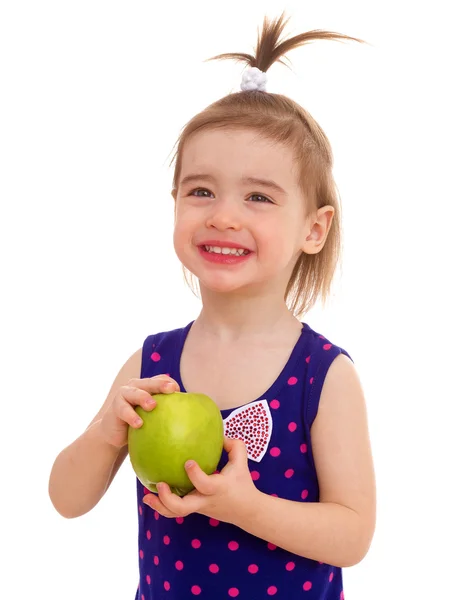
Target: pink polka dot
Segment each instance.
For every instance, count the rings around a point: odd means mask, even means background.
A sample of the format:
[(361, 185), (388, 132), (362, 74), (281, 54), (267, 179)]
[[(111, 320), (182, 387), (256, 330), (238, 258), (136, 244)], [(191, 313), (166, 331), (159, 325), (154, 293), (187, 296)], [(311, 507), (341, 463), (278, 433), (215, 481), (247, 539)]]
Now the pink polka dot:
[(268, 543), (267, 546), (269, 550), (274, 550), (278, 547), (277, 546), (271, 543)]
[(182, 570), (184, 566), (182, 561), (178, 560), (175, 564), (175, 568), (180, 571), (181, 570)]
[(191, 543), (191, 544), (193, 548), (197, 549), (201, 547), (201, 543), (200, 540), (196, 539), (193, 539)]
[(164, 589), (167, 591), (169, 591), (171, 586), (170, 587), (170, 583), (167, 581), (165, 581), (164, 584)]
[(150, 575), (146, 575), (146, 581), (149, 586), (151, 583), (151, 579)]
[(143, 506), (139, 505), (139, 512), (140, 516), (142, 515), (143, 511), (142, 507)]
[(306, 453), (307, 451), (307, 446), (304, 442), (302, 445), (301, 443), (300, 449), (301, 453)]
[(141, 599), (144, 600), (145, 600), (145, 597), (143, 593), (141, 596)]
[(276, 595), (277, 591), (277, 588), (274, 586), (270, 586), (267, 590), (267, 594), (271, 596)]
[(288, 384), (291, 385), (295, 385), (297, 383), (298, 379), (295, 377), (290, 377), (288, 380)]
[(309, 356), (311, 355), (307, 356), (305, 360), (307, 362), (305, 363), (310, 363), (311, 356)]
[(201, 593), (201, 589), (198, 585), (194, 585), (193, 587), (192, 585), (191, 591), (193, 595), (199, 595)]
[(184, 518), (182, 517), (176, 517), (176, 523), (181, 524), (184, 522)]
[(214, 527), (218, 526), (220, 522), (220, 521), (216, 519), (210, 518), (209, 520), (209, 524)]
[(311, 377), (310, 380), (310, 384), (312, 384), (314, 380), (314, 377)]
[(272, 493), (271, 496), (274, 497), (278, 497), (278, 494), (274, 493)]
[(167, 535), (166, 535), (163, 537), (163, 541), (165, 545), (169, 545), (170, 543), (170, 537)]
[(345, 592), (341, 591), (340, 596), (340, 600), (344, 600), (345, 596), (344, 598), (344, 593)]
[(238, 596), (239, 594), (239, 590), (236, 588), (231, 588), (228, 590), (228, 594), (229, 596), (234, 598)]
[(151, 531), (149, 530), (146, 531), (146, 536), (149, 541), (151, 538)]
[(209, 565), (209, 570), (210, 572), (215, 574), (219, 572), (219, 567), (218, 565), (213, 563), (214, 564)]
[(289, 479), (290, 478), (294, 475), (294, 471), (293, 469), (289, 469), (284, 473), (285, 477)]
[(252, 471), (251, 473), (251, 477), (254, 482), (260, 478), (260, 473), (257, 471)]
[(291, 561), (286, 564), (286, 570), (288, 571), (292, 571), (295, 567), (295, 563)]
[(155, 520), (159, 520), (160, 515), (159, 514), (157, 511), (154, 511), (154, 516)]
[(334, 574), (332, 571), (329, 576), (329, 582), (332, 582), (334, 575)]
[(140, 549), (139, 554), (140, 559), (143, 559), (144, 558), (144, 554), (143, 550)]
[(288, 426), (289, 431), (292, 432), (296, 431), (297, 427), (297, 424), (294, 422), (290, 422)]
[(155, 351), (151, 355), (151, 359), (153, 362), (157, 362), (160, 361), (161, 357), (159, 353)]
[(308, 496), (309, 493), (308, 490), (303, 490), (301, 493), (301, 499), (305, 500)]
[(278, 457), (281, 453), (281, 452), (280, 448), (276, 447), (272, 447), (270, 451), (271, 456), (276, 457)]
[(239, 544), (235, 541), (230, 541), (228, 544), (228, 548), (232, 551), (236, 551), (239, 547)]
[(259, 568), (256, 564), (250, 564), (248, 568), (249, 573), (254, 574), (256, 574), (258, 572)]
[(157, 566), (159, 565), (159, 558), (156, 554), (153, 559), (154, 564)]
[(312, 582), (308, 581), (306, 581), (303, 585), (303, 589), (304, 591), (308, 591), (312, 589)]
[(147, 495), (151, 493), (150, 490), (149, 490), (145, 487), (144, 486), (143, 495)]
[(328, 343), (323, 345), (323, 349), (327, 351), (332, 347), (332, 344)]
[(270, 407), (273, 409), (278, 409), (280, 407), (280, 403), (277, 399), (273, 399), (270, 403)]

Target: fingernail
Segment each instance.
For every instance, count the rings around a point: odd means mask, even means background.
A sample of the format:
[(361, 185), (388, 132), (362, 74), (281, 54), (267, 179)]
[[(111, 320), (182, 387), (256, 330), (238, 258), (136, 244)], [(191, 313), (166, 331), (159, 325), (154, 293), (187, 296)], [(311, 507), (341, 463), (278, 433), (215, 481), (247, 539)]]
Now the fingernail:
[(163, 490), (163, 486), (162, 483), (157, 483), (156, 485), (158, 492), (161, 492)]
[(185, 465), (188, 468), (192, 467), (195, 463), (193, 460), (190, 460), (186, 462)]

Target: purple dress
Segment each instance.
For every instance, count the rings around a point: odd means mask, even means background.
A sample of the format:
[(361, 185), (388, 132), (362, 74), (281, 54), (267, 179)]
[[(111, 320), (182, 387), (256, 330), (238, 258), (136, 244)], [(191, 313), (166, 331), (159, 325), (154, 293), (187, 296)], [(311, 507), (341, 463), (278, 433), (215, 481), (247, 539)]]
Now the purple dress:
[[(196, 514), (183, 518), (171, 519), (163, 517), (142, 502), (146, 490), (137, 479), (139, 576), (136, 600), (188, 600), (196, 597), (217, 600), (236, 598), (240, 600), (340, 600), (344, 599), (341, 568), (311, 560), (286, 551), (248, 533), (236, 526)], [(349, 354), (303, 323), (302, 332), (285, 366), (274, 383), (260, 398), (237, 409), (221, 410), (227, 436), (244, 438), (248, 451), (248, 465), (257, 488), (264, 493), (299, 502), (319, 502), (318, 481), (311, 449), (310, 428), (317, 413), (321, 391), (329, 366), (340, 353)], [(192, 322), (185, 327), (148, 336), (143, 343), (141, 379), (163, 374), (170, 374), (184, 392), (180, 376), (180, 356)], [(224, 450), (218, 469), (222, 470), (228, 459)]]

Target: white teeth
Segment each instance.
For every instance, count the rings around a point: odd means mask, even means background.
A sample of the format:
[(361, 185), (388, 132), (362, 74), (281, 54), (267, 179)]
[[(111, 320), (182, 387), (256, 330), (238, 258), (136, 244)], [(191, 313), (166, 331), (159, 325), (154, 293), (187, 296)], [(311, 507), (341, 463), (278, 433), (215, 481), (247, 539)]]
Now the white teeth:
[(248, 253), (248, 250), (233, 248), (224, 247), (204, 246), (205, 250), (212, 253), (227, 255), (229, 254), (237, 256), (241, 256)]

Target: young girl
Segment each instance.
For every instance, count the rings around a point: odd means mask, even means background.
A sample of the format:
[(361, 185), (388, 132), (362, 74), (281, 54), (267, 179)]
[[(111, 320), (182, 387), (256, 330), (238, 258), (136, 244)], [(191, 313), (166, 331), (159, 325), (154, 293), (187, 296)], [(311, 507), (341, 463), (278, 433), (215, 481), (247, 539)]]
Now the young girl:
[(225, 449), (216, 474), (207, 475), (191, 460), (185, 467), (196, 489), (182, 498), (173, 494), (165, 482), (158, 483), (158, 494), (151, 493), (137, 480), (139, 586), (135, 597), (140, 600), (206, 598), (260, 600), (264, 598), (343, 600), (342, 568), (359, 563), (368, 551), (375, 527), (375, 486), (363, 390), (349, 354), (299, 320), (320, 295), (327, 297), (339, 253), (340, 238), (339, 207), (332, 174), (332, 152), (325, 134), (309, 114), (289, 98), (266, 92), (266, 70), (289, 50), (314, 39), (356, 39), (316, 30), (279, 43), (286, 22), (283, 15), (272, 23), (265, 19), (255, 55), (231, 54), (214, 57), (242, 59), (251, 66), (244, 74), (241, 92), (228, 95), (205, 109), (187, 124), (177, 144), (173, 193), (175, 204), (174, 246), (182, 265), (198, 278), (203, 306), (198, 318), (184, 327), (148, 336), (119, 372), (104, 403), (84, 433), (57, 456), (50, 477), (50, 497), (59, 514), (72, 519), (91, 510), (104, 495), (127, 454), (127, 428), (142, 425), (134, 408), (154, 409), (153, 393), (196, 392), (206, 393), (219, 405), (225, 424)]

